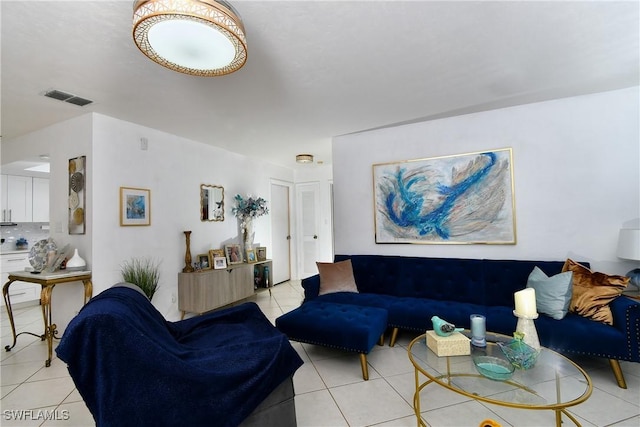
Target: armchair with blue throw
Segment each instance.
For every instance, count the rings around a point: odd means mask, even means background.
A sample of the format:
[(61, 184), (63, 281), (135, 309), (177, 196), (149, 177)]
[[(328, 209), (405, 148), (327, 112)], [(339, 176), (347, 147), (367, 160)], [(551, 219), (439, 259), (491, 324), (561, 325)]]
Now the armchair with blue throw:
[(127, 284), (120, 284), (106, 290), (90, 300), (68, 326), (56, 351), (59, 358), (67, 363), (70, 375), (98, 426), (180, 426), (295, 425), (295, 409), (293, 401), (292, 375), (302, 365), (302, 361), (285, 336), (274, 327), (253, 302), (175, 322), (166, 321), (139, 289)]

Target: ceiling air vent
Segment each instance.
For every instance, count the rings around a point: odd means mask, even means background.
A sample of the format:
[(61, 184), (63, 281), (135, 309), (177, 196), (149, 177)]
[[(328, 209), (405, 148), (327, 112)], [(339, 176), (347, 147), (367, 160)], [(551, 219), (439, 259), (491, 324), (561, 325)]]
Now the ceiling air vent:
[(89, 104), (93, 102), (93, 101), (86, 99), (64, 92), (57, 90), (51, 90), (44, 93), (44, 96), (61, 101), (69, 103), (80, 106), (84, 106)]

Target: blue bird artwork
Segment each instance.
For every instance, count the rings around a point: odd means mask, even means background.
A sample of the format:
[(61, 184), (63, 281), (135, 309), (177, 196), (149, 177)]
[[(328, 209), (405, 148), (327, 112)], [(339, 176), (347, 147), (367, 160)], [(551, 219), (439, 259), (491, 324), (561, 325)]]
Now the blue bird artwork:
[(395, 164), (374, 165), (374, 177), (376, 188), (376, 238), (378, 242), (420, 241), (438, 243), (515, 243), (511, 166), (511, 149), (465, 155), (412, 161)]
[(135, 195), (131, 195), (126, 197), (126, 219), (141, 219), (145, 218), (145, 211), (146, 207), (145, 202), (145, 198), (142, 196)]

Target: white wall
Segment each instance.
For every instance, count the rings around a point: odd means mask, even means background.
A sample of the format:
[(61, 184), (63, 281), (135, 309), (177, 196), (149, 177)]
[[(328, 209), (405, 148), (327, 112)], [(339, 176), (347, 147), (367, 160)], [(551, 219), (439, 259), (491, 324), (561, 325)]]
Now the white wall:
[[(640, 180), (639, 91), (636, 87), (622, 90), (532, 104), (338, 137), (333, 140), (333, 176), (335, 188), (335, 253), (340, 254), (389, 254), (411, 256), (506, 259), (563, 260), (568, 257), (591, 262), (594, 269), (610, 273), (623, 274), (636, 265), (618, 259), (615, 255), (618, 231), (623, 224), (640, 216)], [(513, 147), (517, 234), (517, 245), (439, 245), (375, 244), (374, 233), (372, 164), (504, 148)]]
[[(80, 255), (89, 261), (88, 268), (92, 267), (91, 261), (92, 243), (91, 235), (94, 223), (91, 213), (93, 209), (93, 192), (87, 191), (85, 203), (86, 210), (89, 214), (86, 218), (87, 233), (83, 235), (68, 235), (68, 159), (87, 155), (87, 170), (85, 186), (91, 187), (93, 181), (92, 152), (92, 117), (88, 114), (58, 123), (21, 137), (3, 141), (2, 150), (3, 163), (8, 163), (30, 157), (36, 157), (41, 154), (49, 154), (51, 163), (49, 204), (50, 214), (50, 235), (61, 248), (67, 244), (78, 249)], [(79, 282), (57, 285), (52, 295), (52, 308), (53, 320), (58, 326), (58, 331), (62, 333), (68, 322), (83, 304), (83, 287)]]
[[(229, 241), (239, 242), (238, 222), (231, 212), (234, 197), (237, 193), (268, 197), (270, 190), (270, 179), (293, 180), (293, 171), (237, 154), (131, 123), (100, 115), (95, 115), (93, 140), (94, 152), (94, 220), (101, 227), (93, 227), (93, 274), (99, 291), (120, 280), (119, 265), (129, 258), (142, 256), (154, 258), (162, 262), (160, 287), (153, 303), (167, 318), (176, 320), (179, 316), (177, 305), (177, 275), (185, 265), (185, 230), (192, 230), (190, 250), (194, 261), (197, 254), (204, 253), (213, 248), (220, 248)], [(119, 190), (121, 186), (151, 189), (151, 227), (120, 227), (119, 222)], [(223, 222), (200, 222), (200, 187), (202, 183), (224, 186), (225, 218)], [(271, 244), (270, 220), (266, 215), (255, 221), (255, 240), (268, 248)], [(148, 139), (148, 151), (140, 150), (140, 141), (143, 137)]]
[[(159, 290), (153, 300), (154, 304), (168, 320), (177, 320), (180, 316), (177, 305), (177, 276), (184, 266), (185, 250), (184, 230), (191, 230), (191, 257), (233, 241), (239, 242), (238, 222), (231, 212), (236, 193), (269, 197), (271, 179), (293, 182), (293, 171), (288, 169), (152, 129), (98, 114), (88, 114), (78, 118), (57, 124), (3, 144), (3, 156), (17, 160), (26, 156), (25, 147), (31, 147), (38, 155), (46, 146), (51, 154), (51, 235), (59, 246), (69, 243), (77, 248), (93, 273), (94, 295), (120, 281), (120, 265), (132, 257), (151, 257), (161, 262)], [(68, 158), (87, 155), (87, 235), (69, 236), (67, 226)], [(121, 186), (151, 189), (151, 227), (120, 227), (119, 222), (119, 190)], [(82, 305), (82, 284), (75, 283), (57, 286), (52, 297), (54, 319), (61, 333)], [(202, 183), (224, 186), (225, 218), (224, 222), (200, 222), (200, 187)], [(255, 221), (255, 241), (268, 248), (271, 244), (270, 219), (266, 216)], [(140, 150), (140, 141), (143, 137), (148, 139), (148, 151)]]

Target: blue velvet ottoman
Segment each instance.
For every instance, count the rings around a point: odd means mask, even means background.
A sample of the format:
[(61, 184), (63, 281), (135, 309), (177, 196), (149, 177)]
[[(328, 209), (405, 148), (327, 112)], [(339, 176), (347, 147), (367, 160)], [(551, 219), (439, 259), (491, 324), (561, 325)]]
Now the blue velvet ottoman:
[(387, 313), (385, 309), (336, 303), (309, 301), (298, 308), (276, 319), (276, 327), (291, 340), (345, 350), (359, 353), (363, 376), (364, 380), (368, 380), (368, 369), (366, 356), (376, 343), (383, 346), (384, 340), (384, 332), (387, 326)]

